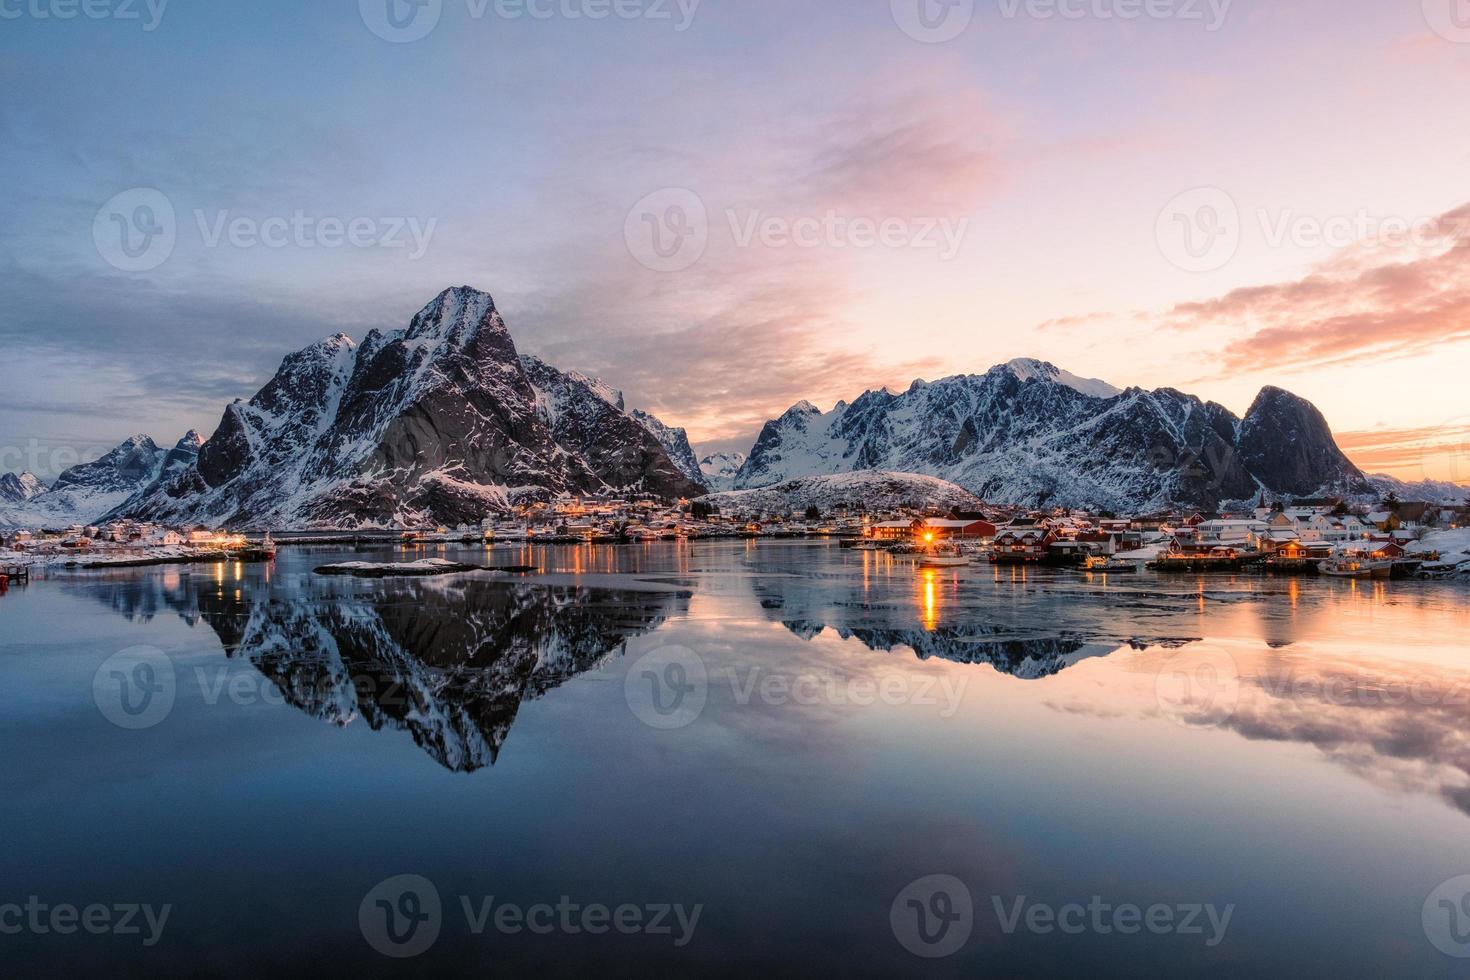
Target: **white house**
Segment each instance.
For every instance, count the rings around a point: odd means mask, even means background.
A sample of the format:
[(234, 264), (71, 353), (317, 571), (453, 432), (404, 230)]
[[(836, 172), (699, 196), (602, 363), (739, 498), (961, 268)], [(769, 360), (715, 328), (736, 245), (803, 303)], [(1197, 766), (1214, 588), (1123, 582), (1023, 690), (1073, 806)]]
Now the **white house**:
[(1202, 545), (1240, 545), (1254, 547), (1260, 538), (1270, 528), (1267, 523), (1253, 519), (1216, 519), (1204, 521), (1196, 526), (1196, 541)]

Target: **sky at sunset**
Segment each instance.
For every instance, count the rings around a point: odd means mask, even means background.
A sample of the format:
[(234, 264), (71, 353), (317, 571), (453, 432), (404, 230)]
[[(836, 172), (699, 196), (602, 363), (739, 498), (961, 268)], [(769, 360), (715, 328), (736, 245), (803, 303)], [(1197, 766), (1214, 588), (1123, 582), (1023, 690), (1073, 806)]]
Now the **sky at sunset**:
[(985, 369), (1015, 357), (1036, 357), (1119, 386), (1177, 387), (1244, 413), (1263, 384), (1288, 388), (1321, 407), (1351, 457), (1369, 471), (1470, 482), (1470, 70), (1470, 14), (1459, 0), (825, 0), (325, 0), (95, 1), (106, 16), (62, 18), (59, 0), (0, 0), (0, 338), (6, 383), (0, 390), (0, 472), (56, 447), (104, 449), (137, 431), (171, 443), (190, 427), (212, 432), (226, 403), (263, 385), (283, 355), (331, 333), (399, 328), (445, 285), (469, 284), (492, 292), (521, 350), (603, 378), (708, 449), (747, 449), (763, 422), (803, 398), (825, 408), (869, 389)]

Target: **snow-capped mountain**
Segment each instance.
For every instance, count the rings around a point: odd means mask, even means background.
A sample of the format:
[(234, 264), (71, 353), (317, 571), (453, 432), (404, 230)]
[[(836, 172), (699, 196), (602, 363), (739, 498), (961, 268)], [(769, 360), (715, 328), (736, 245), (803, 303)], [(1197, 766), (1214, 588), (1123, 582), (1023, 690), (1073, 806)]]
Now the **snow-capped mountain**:
[(360, 345), (340, 333), (285, 358), (275, 377), (250, 400), (232, 403), (194, 463), (118, 507), (115, 516), (249, 528), (292, 527), (354, 527), (477, 521), (507, 509), (514, 501), (560, 491), (583, 492), (632, 487), (670, 498), (703, 490), (680, 472), (656, 438), (617, 406), (620, 396), (592, 378), (558, 372), (536, 360), (523, 362), (490, 295), (466, 286), (444, 291), (415, 316), (405, 331), (371, 331)]
[(635, 409), (630, 413), (632, 417), (653, 433), (678, 468), (688, 479), (703, 485), (708, 485), (700, 464), (697, 460), (685, 429), (669, 426), (656, 417), (644, 411)]
[(1122, 394), (1122, 390), (1100, 379), (1083, 378), (1070, 372), (1058, 368), (1053, 364), (1035, 359), (1024, 358), (1011, 360), (1004, 366), (1024, 382), (1035, 378), (1062, 384), (1089, 396), (1100, 398), (1109, 398)]
[(1105, 383), (1081, 378), (1042, 362), (1025, 360), (997, 366), (983, 375), (956, 376), (934, 382), (916, 381), (906, 392), (873, 391), (824, 413), (805, 400), (766, 425), (734, 483), (740, 489), (769, 486), (797, 477), (870, 470), (918, 473), (944, 478), (992, 502), (1085, 507), (1137, 512), (1179, 504), (1213, 509), (1223, 501), (1248, 500), (1261, 493), (1301, 496), (1373, 492), (1365, 477), (1339, 450), (1323, 417), (1310, 403), (1277, 388), (1265, 388), (1243, 420), (1217, 404), (1172, 389), (1119, 391)]
[(44, 482), (30, 472), (24, 472), (19, 474), (9, 473), (0, 476), (0, 503), (24, 503), (45, 492), (46, 486)]
[(134, 435), (97, 460), (70, 468), (58, 476), (50, 486), (22, 501), (0, 501), (0, 525), (57, 528), (93, 522), (157, 481), (172, 453), (161, 449), (147, 435)]
[(713, 491), (733, 490), (735, 478), (748, 457), (743, 452), (710, 454), (699, 461), (699, 467), (704, 483)]
[(892, 510), (899, 507), (973, 510), (981, 508), (981, 500), (964, 488), (938, 478), (917, 474), (874, 471), (859, 472), (795, 479), (769, 487), (713, 493), (701, 499), (724, 513), (754, 515), (795, 513), (815, 505), (824, 516), (834, 508), (844, 506), (854, 510)]

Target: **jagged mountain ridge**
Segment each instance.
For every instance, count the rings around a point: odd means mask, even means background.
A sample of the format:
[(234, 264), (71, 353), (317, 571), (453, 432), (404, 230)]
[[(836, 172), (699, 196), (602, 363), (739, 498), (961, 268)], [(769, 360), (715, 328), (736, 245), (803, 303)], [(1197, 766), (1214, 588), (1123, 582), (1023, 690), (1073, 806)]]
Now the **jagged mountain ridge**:
[(47, 488), (44, 482), (29, 471), (18, 474), (11, 472), (0, 476), (0, 502), (13, 503), (24, 503), (44, 493)]
[(703, 492), (703, 486), (684, 475), (652, 432), (611, 400), (611, 389), (583, 375), (562, 373), (533, 358), (523, 362), (490, 295), (467, 286), (445, 290), (414, 317), (406, 331), (373, 331), (359, 345), (341, 333), (286, 357), (274, 378), (251, 399), (232, 404), (192, 465), (130, 499), (109, 516), (242, 527), (364, 527), (476, 521), (507, 510), (516, 501), (554, 493), (636, 488), (669, 498)]
[(701, 464), (697, 459), (685, 428), (669, 426), (653, 415), (641, 410), (635, 409), (628, 413), (637, 421), (653, 433), (683, 475), (692, 481), (708, 486)]
[(679, 437), (684, 438), (684, 450), (693, 458), (682, 430), (673, 430), (648, 413), (627, 411), (622, 393), (600, 381), (577, 372), (563, 372), (532, 356), (521, 356), (521, 364), (535, 392), (539, 410), (557, 445), (586, 461), (592, 470), (608, 484), (619, 488), (651, 479), (665, 486), (682, 488), (681, 492), (700, 492), (703, 484), (696, 486), (667, 446), (671, 443), (677, 447)]
[(990, 501), (1028, 505), (1089, 507), (1134, 512), (1179, 505), (1215, 508), (1225, 501), (1250, 500), (1262, 491), (1276, 495), (1370, 494), (1373, 487), (1337, 446), (1323, 417), (1310, 403), (1277, 388), (1265, 388), (1243, 420), (1219, 405), (1172, 389), (1121, 391), (1037, 361), (1014, 361), (979, 375), (959, 375), (934, 382), (916, 381), (906, 392), (872, 391), (825, 414), (805, 400), (766, 424), (735, 480), (737, 490), (771, 486), (793, 478), (868, 470), (920, 473), (948, 480)]
[(738, 452), (710, 454), (698, 462), (703, 482), (714, 492), (734, 490), (734, 480), (747, 458), (745, 453)]
[[(73, 466), (60, 474), (51, 485), (23, 499), (5, 499), (0, 515), (0, 526), (63, 528), (76, 523), (89, 523), (156, 483), (171, 464), (178, 464), (187, 454), (180, 451), (188, 437), (174, 450), (163, 450), (147, 435), (135, 435), (94, 461)], [(32, 476), (29, 487), (44, 486)]]

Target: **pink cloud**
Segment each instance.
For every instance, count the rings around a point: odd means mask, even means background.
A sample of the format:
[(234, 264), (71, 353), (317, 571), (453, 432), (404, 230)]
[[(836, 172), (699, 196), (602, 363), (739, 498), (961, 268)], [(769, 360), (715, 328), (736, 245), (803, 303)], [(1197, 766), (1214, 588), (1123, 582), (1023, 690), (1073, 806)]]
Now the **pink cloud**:
[[(1470, 339), (1470, 207), (1463, 207), (1435, 219), (1435, 240), (1420, 249), (1372, 247), (1372, 242), (1346, 250), (1305, 277), (1293, 281), (1240, 288), (1219, 297), (1175, 306), (1163, 317), (1169, 329), (1192, 330), (1210, 327), (1253, 327), (1250, 335), (1225, 347), (1224, 366), (1232, 371), (1336, 364), (1352, 360), (1397, 358), (1419, 353), (1439, 345)], [(1405, 261), (1398, 261), (1406, 249), (1413, 254)]]

